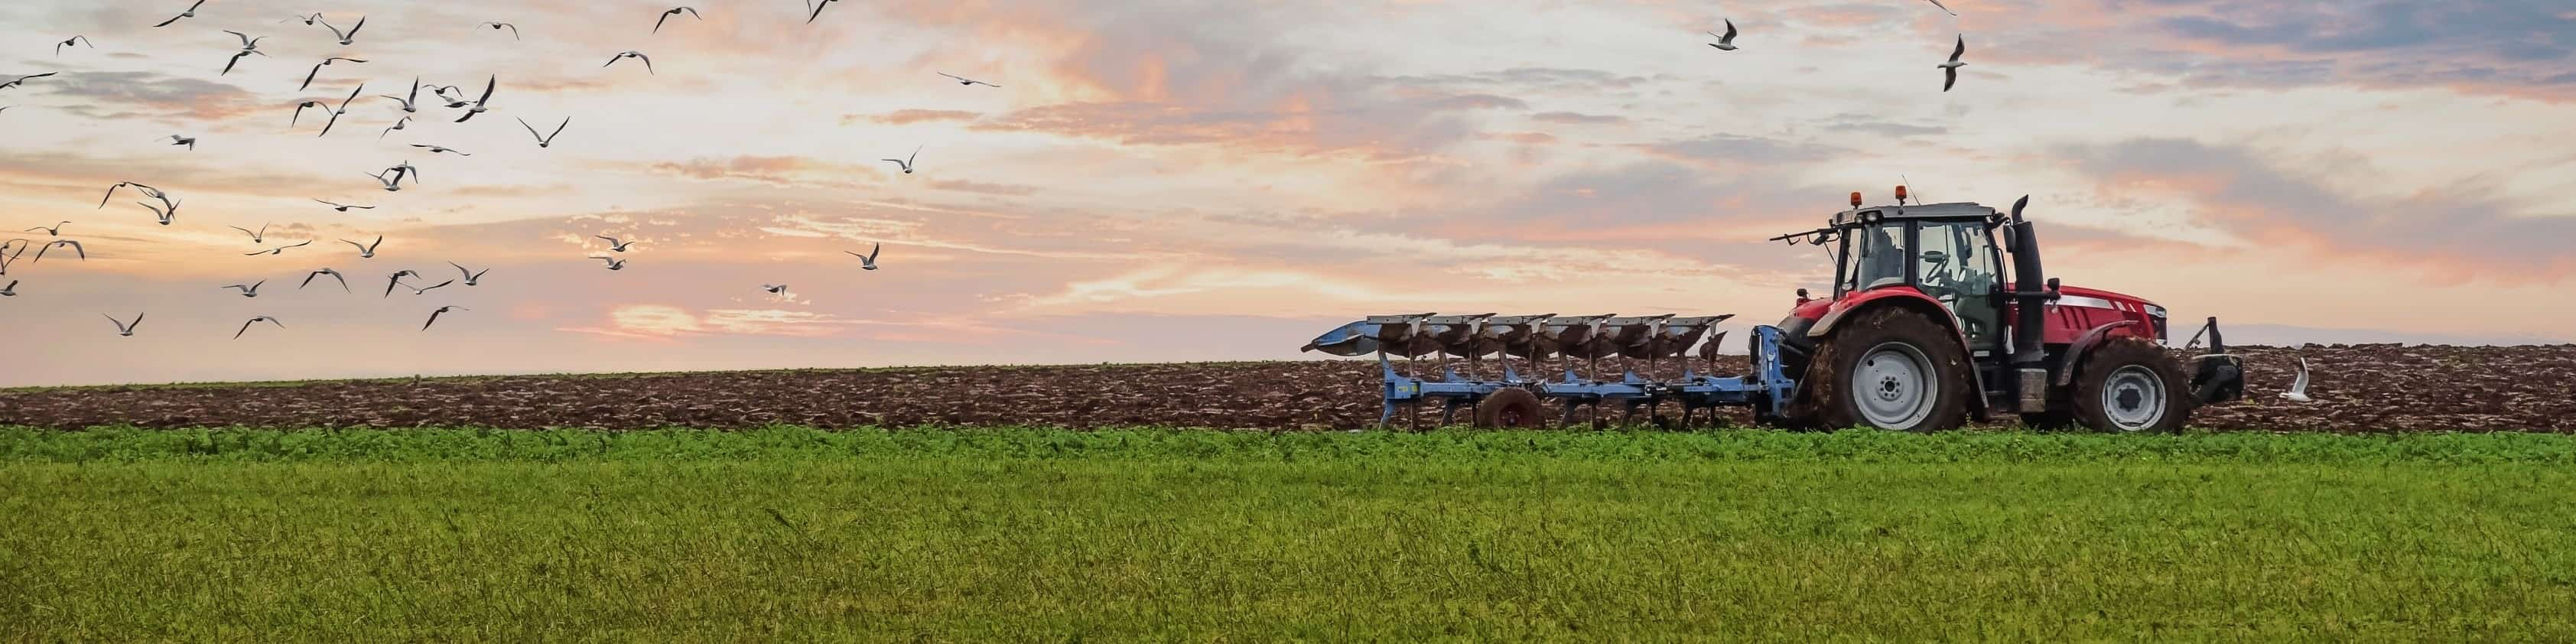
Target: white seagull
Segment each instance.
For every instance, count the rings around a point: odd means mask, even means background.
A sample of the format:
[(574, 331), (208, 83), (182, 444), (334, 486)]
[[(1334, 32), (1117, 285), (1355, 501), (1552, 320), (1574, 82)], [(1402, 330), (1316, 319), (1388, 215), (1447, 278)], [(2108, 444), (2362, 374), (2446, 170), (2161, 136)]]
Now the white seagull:
[(241, 290), (242, 297), (249, 298), (256, 298), (258, 289), (264, 284), (264, 280), (252, 284), (246, 285), (238, 284), (221, 287)]
[(155, 25), (156, 28), (165, 27), (176, 22), (181, 19), (196, 17), (195, 11), (207, 0), (195, 0), (188, 9), (176, 16)]
[(605, 261), (607, 270), (615, 271), (622, 270), (625, 264), (624, 260), (609, 257), (597, 256), (592, 256), (591, 258)]
[(330, 206), (337, 212), (346, 212), (352, 209), (374, 209), (374, 206), (353, 205), (341, 204), (324, 200), (314, 199), (318, 202)]
[(454, 153), (463, 156), (471, 156), (471, 154), (445, 147), (428, 144), (411, 144), (411, 147), (428, 149), (432, 154), (443, 153)]
[(253, 240), (255, 244), (264, 242), (264, 232), (270, 225), (265, 223), (260, 230), (256, 231), (236, 226), (227, 226), (230, 228), (241, 231), (250, 236)]
[(136, 202), (154, 212), (160, 225), (168, 226), (172, 224), (175, 218), (175, 214), (178, 204), (165, 198), (161, 198), (166, 207), (156, 207), (151, 204), (142, 202)]
[(470, 311), (470, 309), (454, 306), (442, 306), (431, 313), (428, 319), (420, 330), (425, 331), (433, 325), (440, 315), (452, 311)]
[(131, 337), (134, 333), (134, 329), (144, 317), (144, 313), (138, 313), (133, 322), (126, 322), (120, 321), (111, 316), (103, 315), (109, 319), (117, 326), (120, 336), (127, 337)]
[[(497, 76), (487, 77), (487, 86), (480, 97), (470, 102), (470, 106), (464, 115), (454, 122), (461, 123), (467, 121), (475, 115), (488, 111), (488, 101), (497, 85)], [(450, 108), (464, 107), (469, 103), (460, 101), (450, 104)]]
[(343, 286), (345, 292), (349, 292), (349, 287), (343, 275), (335, 270), (327, 267), (326, 268), (311, 272), (299, 287), (299, 290), (310, 285), (315, 278), (326, 275), (331, 276)]
[(631, 58), (637, 59), (643, 62), (648, 68), (648, 74), (654, 74), (653, 66), (648, 56), (636, 50), (627, 50), (612, 57), (607, 63), (603, 65), (603, 68), (610, 66), (622, 59)]
[(298, 91), (304, 91), (318, 75), (319, 70), (340, 61), (346, 61), (361, 64), (368, 62), (364, 59), (360, 59), (334, 56), (326, 58), (326, 60), (312, 67), (307, 76), (299, 86)]
[(1944, 93), (1948, 91), (1955, 85), (1959, 67), (1966, 65), (1961, 60), (1965, 50), (1964, 36), (1960, 34), (1955, 48), (1948, 61), (1937, 66), (1945, 71)]
[(420, 80), (416, 77), (409, 94), (404, 97), (397, 97), (390, 95), (379, 95), (382, 97), (396, 100), (400, 102), (404, 113), (408, 114), (417, 113), (416, 102), (418, 92), (421, 87)]
[(478, 24), (477, 27), (487, 27), (496, 31), (505, 28), (509, 29), (516, 41), (520, 39), (518, 31), (514, 24), (499, 22), (484, 22)]
[(629, 246), (636, 242), (630, 241), (621, 241), (620, 239), (604, 235), (597, 235), (594, 237), (609, 241), (610, 242), (612, 251), (621, 253), (626, 251)]
[(877, 258), (882, 249), (882, 243), (876, 243), (872, 248), (871, 253), (865, 255), (861, 255), (854, 252), (844, 251), (845, 253), (861, 259), (863, 263), (862, 268), (870, 271), (877, 270)]
[(41, 226), (27, 229), (26, 232), (42, 231), (46, 232), (49, 236), (59, 237), (59, 230), (62, 226), (72, 222), (66, 221), (62, 221), (52, 227), (45, 227)]
[(549, 148), (552, 141), (569, 123), (569, 116), (552, 131), (552, 133), (540, 135), (534, 128), (523, 119), (518, 120), (535, 137), (540, 148)]
[(58, 57), (63, 47), (78, 44), (86, 45), (91, 48), (95, 49), (94, 43), (90, 42), (85, 36), (76, 35), (57, 44), (55, 52)]
[(380, 140), (393, 131), (402, 130), (406, 128), (411, 119), (407, 116), (398, 119), (395, 124), (381, 131), (379, 136)]
[(761, 288), (765, 291), (783, 298), (788, 297), (787, 292), (787, 285), (781, 284), (774, 285), (768, 284), (763, 284)]
[(658, 30), (669, 17), (685, 12), (693, 17), (703, 21), (702, 16), (698, 15), (697, 11), (690, 7), (682, 6), (664, 11), (656, 23), (653, 32), (658, 34)]
[(0, 82), (0, 89), (8, 89), (18, 87), (28, 80), (53, 76), (59, 72), (48, 72), (48, 73), (20, 76), (8, 82)]
[[(43, 245), (34, 261), (40, 262), (43, 256), (52, 248), (68, 246), (75, 251), (77, 258), (86, 260), (85, 248), (77, 240), (62, 239)], [(24, 252), (22, 247), (20, 252)]]
[(2278, 395), (2282, 398), (2299, 403), (2314, 402), (2308, 393), (2311, 377), (2308, 363), (2304, 357), (2299, 357), (2299, 368), (2292, 384), (2288, 390)]
[(981, 81), (966, 78), (942, 72), (937, 72), (942, 76), (958, 81), (963, 86), (971, 86), (979, 84), (997, 88), (1001, 86)]
[(322, 26), (330, 29), (338, 40), (339, 44), (345, 46), (353, 44), (354, 37), (367, 21), (363, 15), (360, 20), (348, 31), (344, 33), (333, 27), (325, 21), (321, 22)]
[(357, 242), (344, 239), (340, 240), (357, 248), (361, 253), (361, 258), (373, 258), (377, 248), (383, 240), (383, 236), (379, 235), (373, 242), (366, 244), (361, 244)]
[(278, 319), (268, 316), (259, 316), (250, 319), (239, 329), (233, 339), (238, 339), (254, 324), (265, 321), (277, 326), (282, 329), (283, 325)]
[(181, 135), (171, 135), (168, 137), (172, 141), (171, 145), (176, 146), (185, 146), (192, 150), (197, 141), (195, 137), (189, 137)]
[(272, 255), (282, 255), (284, 250), (305, 246), (310, 244), (313, 240), (307, 240), (296, 244), (287, 245), (260, 251), (245, 253), (245, 256)]
[(382, 297), (389, 297), (392, 290), (397, 286), (402, 286), (399, 281), (407, 276), (417, 277), (419, 275), (414, 271), (406, 269), (391, 274), (387, 288)]
[(914, 174), (914, 169), (913, 162), (917, 157), (921, 147), (917, 146), (916, 150), (908, 157), (904, 159), (883, 159), (881, 161), (897, 163), (901, 168), (903, 174)]
[(464, 286), (473, 287), (479, 285), (479, 280), (484, 274), (489, 272), (489, 268), (479, 272), (473, 271), (453, 262), (448, 262), (454, 267), (458, 269), (463, 274)]
[(265, 36), (254, 38), (240, 32), (227, 30), (224, 32), (235, 35), (242, 41), (242, 49), (234, 54), (219, 75), (228, 74), (240, 60), (248, 55), (256, 54), (266, 56), (266, 54), (257, 50), (257, 44), (259, 40), (263, 40)]
[(1732, 40), (1738, 35), (1738, 31), (1729, 18), (1725, 23), (1727, 28), (1723, 36), (1710, 31), (1710, 35), (1719, 37), (1719, 42), (1709, 45), (1722, 51), (1736, 51), (1738, 47), (1732, 44)]

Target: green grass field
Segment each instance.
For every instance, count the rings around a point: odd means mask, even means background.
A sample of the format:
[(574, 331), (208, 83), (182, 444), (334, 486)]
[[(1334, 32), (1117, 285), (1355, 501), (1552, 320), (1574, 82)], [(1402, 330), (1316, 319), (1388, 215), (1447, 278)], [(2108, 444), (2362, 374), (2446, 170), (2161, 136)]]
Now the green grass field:
[(1146, 430), (1081, 433), (1041, 430), (846, 432), (127, 431), (0, 430), (0, 640), (503, 641), (606, 640), (1194, 641), (1826, 639), (1879, 640), (2576, 641), (2576, 437), (2534, 435), (2202, 435), (2147, 437), (1974, 433), (1916, 436), (1860, 432), (1279, 434)]

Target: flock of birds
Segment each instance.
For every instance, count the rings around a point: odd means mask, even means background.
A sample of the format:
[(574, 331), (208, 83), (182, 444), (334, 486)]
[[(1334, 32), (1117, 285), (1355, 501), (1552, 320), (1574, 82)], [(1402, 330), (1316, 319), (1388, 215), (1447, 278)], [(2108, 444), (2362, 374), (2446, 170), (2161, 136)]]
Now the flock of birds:
[[(453, 110), (460, 125), (490, 111), (499, 80), (491, 75), (479, 94), (470, 96), (459, 86), (426, 84), (416, 77), (405, 95), (381, 94), (398, 108), (394, 123), (380, 132), (378, 139), (407, 127), (426, 105)], [(21, 257), (38, 263), (55, 249), (66, 249), (74, 258), (86, 261), (86, 249), (80, 240), (63, 237), (65, 227), (76, 222), (64, 221), (23, 231), (44, 233), (41, 239), (17, 238), (0, 241), (0, 278)], [(135, 181), (121, 181), (109, 187), (96, 208), (103, 209), (121, 192), (129, 190), (145, 201), (134, 202), (152, 212), (161, 226), (175, 224), (182, 201), (166, 190)], [(406, 280), (427, 281), (420, 272), (407, 269), (390, 272), (382, 297), (390, 298), (396, 290), (407, 290), (416, 296), (454, 285), (477, 287), (490, 269), (477, 270), (448, 261), (461, 277), (423, 286)], [(297, 127), (307, 110), (319, 110), (328, 116), (317, 137), (328, 136), (366, 89), (363, 81), (336, 105), (315, 99), (299, 102), (290, 118), (290, 128)], [(386, 193), (421, 184), (421, 171), (407, 160), (368, 175)], [(329, 23), (321, 12), (279, 20), (326, 28), (341, 47), (354, 44), (367, 20), (363, 15), (345, 31)], [(283, 256), (287, 251), (311, 245), (315, 239), (267, 247), (269, 223), (255, 229), (227, 225), (247, 236), (256, 249), (245, 256)], [(265, 37), (224, 29), (241, 43), (216, 75), (229, 75), (249, 56), (269, 56), (258, 48)], [(639, 242), (604, 234), (595, 237), (607, 242), (606, 254), (589, 255), (611, 271), (623, 270), (629, 261), (620, 256)], [(368, 59), (331, 55), (311, 68), (298, 86), (298, 92), (310, 87), (323, 69), (338, 64), (365, 65)], [(571, 123), (566, 117), (548, 132), (520, 117), (539, 149), (549, 148)], [(307, 272), (296, 289), (303, 290), (324, 276), (353, 293), (346, 275), (330, 267)], [(651, 31), (657, 34), (675, 16), (705, 20), (696, 8), (682, 6), (661, 11)], [(129, 320), (102, 313), (122, 337), (132, 337), (146, 315), (138, 312)], [(380, 235), (365, 243), (341, 238), (363, 260), (374, 258), (386, 239)], [(284, 321), (273, 315), (258, 315), (244, 322), (232, 337), (237, 340), (262, 323), (283, 329)], [(220, 286), (244, 298), (259, 298), (266, 279)], [(186, 10), (151, 26), (164, 29), (196, 17), (206, 0), (196, 0)], [(876, 271), (883, 244), (875, 243), (867, 254), (843, 251), (859, 260), (861, 270)], [(652, 75), (652, 59), (642, 52), (630, 50), (613, 55), (603, 67), (634, 58)], [(428, 331), (445, 315), (471, 309), (450, 305), (433, 308), (419, 330)], [(0, 85), (0, 90), (16, 89), (31, 81), (57, 76), (59, 71), (12, 77)], [(904, 158), (883, 158), (907, 175), (915, 173), (920, 147)], [(408, 144), (431, 155), (472, 156), (464, 151), (433, 144)], [(87, 36), (76, 35), (55, 44), (57, 58), (66, 47), (97, 48)], [(349, 204), (313, 199), (336, 212), (376, 209), (374, 205)], [(814, 22), (835, 0), (809, 2), (807, 24)], [(519, 41), (519, 28), (508, 22), (482, 22), (476, 28), (509, 31)], [(198, 137), (171, 134), (170, 145), (195, 149)], [(786, 284), (762, 284), (761, 290), (783, 298), (789, 296)], [(941, 72), (943, 76), (967, 86), (1001, 86)], [(11, 279), (0, 287), (0, 297), (16, 297), (19, 280)], [(426, 87), (436, 101), (424, 103), (420, 91)]]

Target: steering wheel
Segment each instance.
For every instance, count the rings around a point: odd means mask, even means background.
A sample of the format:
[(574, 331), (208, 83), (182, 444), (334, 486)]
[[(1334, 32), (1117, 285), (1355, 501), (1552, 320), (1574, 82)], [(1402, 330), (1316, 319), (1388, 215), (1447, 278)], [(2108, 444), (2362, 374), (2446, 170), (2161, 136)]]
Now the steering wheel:
[(1946, 253), (1936, 250), (1927, 250), (1920, 253), (1921, 260), (1930, 264), (1920, 272), (1924, 277), (1916, 282), (1917, 289), (1937, 299), (1947, 296), (1956, 297), (1961, 293), (1958, 287), (1945, 281), (1937, 283), (1933, 280), (1942, 278), (1946, 273), (1940, 270), (1945, 267), (1949, 258)]

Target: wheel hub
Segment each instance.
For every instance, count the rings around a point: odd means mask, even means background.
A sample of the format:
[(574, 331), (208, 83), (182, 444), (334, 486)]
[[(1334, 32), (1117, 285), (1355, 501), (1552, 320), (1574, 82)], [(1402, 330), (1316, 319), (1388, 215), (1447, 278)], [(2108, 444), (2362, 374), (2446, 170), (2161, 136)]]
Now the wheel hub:
[(1866, 351), (1851, 375), (1850, 383), (1855, 393), (1866, 392), (1855, 399), (1862, 420), (1873, 426), (1891, 429), (1912, 429), (1928, 419), (1939, 395), (1931, 361), (1920, 349), (1902, 342), (1887, 342)]
[(2156, 427), (2164, 420), (2171, 392), (2167, 390), (2163, 379), (2146, 366), (2133, 364), (2116, 369), (2106, 380), (2101, 395), (2104, 415), (2114, 430), (2125, 432), (2141, 431)]

